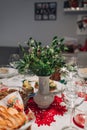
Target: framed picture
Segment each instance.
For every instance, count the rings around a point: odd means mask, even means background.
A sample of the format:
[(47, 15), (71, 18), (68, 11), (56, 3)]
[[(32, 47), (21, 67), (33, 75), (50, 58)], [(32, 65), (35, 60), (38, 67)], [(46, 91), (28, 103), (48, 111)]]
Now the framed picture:
[(37, 20), (56, 20), (57, 14), (57, 2), (37, 2), (37, 4), (36, 2), (34, 6), (35, 8), (35, 13), (34, 11), (35, 15), (34, 13), (35, 17), (34, 15), (36, 21)]

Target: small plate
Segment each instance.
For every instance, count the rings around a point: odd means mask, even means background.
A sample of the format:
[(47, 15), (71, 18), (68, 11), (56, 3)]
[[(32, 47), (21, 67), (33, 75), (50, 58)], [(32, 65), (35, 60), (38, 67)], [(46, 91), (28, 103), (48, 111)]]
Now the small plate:
[[(3, 71), (0, 72), (0, 78), (6, 78), (14, 76), (18, 74), (18, 70), (13, 68), (7, 67), (0, 67), (1, 70), (2, 68)], [(6, 71), (3, 73), (4, 69)]]

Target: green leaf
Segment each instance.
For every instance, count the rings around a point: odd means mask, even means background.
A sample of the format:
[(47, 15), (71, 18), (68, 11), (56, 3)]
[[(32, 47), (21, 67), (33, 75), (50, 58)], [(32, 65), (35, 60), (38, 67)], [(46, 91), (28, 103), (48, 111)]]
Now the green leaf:
[(29, 39), (27, 43), (28, 48), (26, 48), (30, 50), (29, 51), (24, 48), (20, 45), (21, 51), (23, 52), (23, 56), (21, 60), (18, 62), (18, 66), (17, 66), (20, 72), (23, 73), (21, 72), (26, 72), (26, 70), (32, 70), (32, 72), (38, 75), (45, 75), (43, 76), (51, 75), (55, 70), (55, 68), (58, 68), (64, 65), (64, 60), (62, 56), (62, 52), (63, 52), (67, 49), (64, 44), (64, 42), (63, 44), (64, 38), (59, 38), (56, 36), (54, 36), (51, 43), (50, 42), (49, 46), (43, 46), (41, 42), (38, 42), (31, 37)]

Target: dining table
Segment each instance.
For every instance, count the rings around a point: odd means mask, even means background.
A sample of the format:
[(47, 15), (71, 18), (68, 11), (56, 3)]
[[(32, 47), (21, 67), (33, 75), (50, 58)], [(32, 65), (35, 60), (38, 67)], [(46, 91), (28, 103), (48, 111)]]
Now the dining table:
[[(31, 126), (31, 130), (45, 130), (43, 129), (48, 130), (60, 130), (65, 126), (69, 125), (70, 123), (70, 113), (68, 112), (66, 112), (62, 115), (55, 115), (54, 117), (54, 121), (47, 125), (48, 124), (42, 124), (38, 125), (35, 121), (33, 122), (32, 122)], [(20, 87), (22, 87), (23, 83), (23, 80), (26, 79), (33, 82), (33, 81), (37, 81), (38, 79), (39, 78), (35, 75), (30, 74), (32, 75), (27, 74), (29, 75), (25, 75), (17, 73), (18, 74), (13, 75), (9, 77), (6, 77), (0, 78), (0, 83), (2, 83), (9, 87), (15, 88)], [(77, 126), (73, 123), (73, 120), (72, 122), (73, 126), (77, 127), (79, 129), (77, 130), (82, 130), (84, 129)], [(62, 86), (63, 84), (58, 81), (55, 82), (59, 85), (57, 86)], [(55, 96), (60, 96), (60, 94), (56, 94)], [(64, 105), (62, 102), (61, 105)], [(47, 117), (46, 115), (46, 119), (47, 121)]]

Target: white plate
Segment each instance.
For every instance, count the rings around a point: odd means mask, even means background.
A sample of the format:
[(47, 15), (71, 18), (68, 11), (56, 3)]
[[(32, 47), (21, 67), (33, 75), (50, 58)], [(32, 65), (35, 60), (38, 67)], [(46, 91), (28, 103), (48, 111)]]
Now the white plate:
[(18, 74), (18, 73), (17, 69), (12, 68), (8, 67), (3, 67), (3, 68), (7, 69), (7, 73), (0, 73), (0, 78), (6, 78), (14, 76)]

